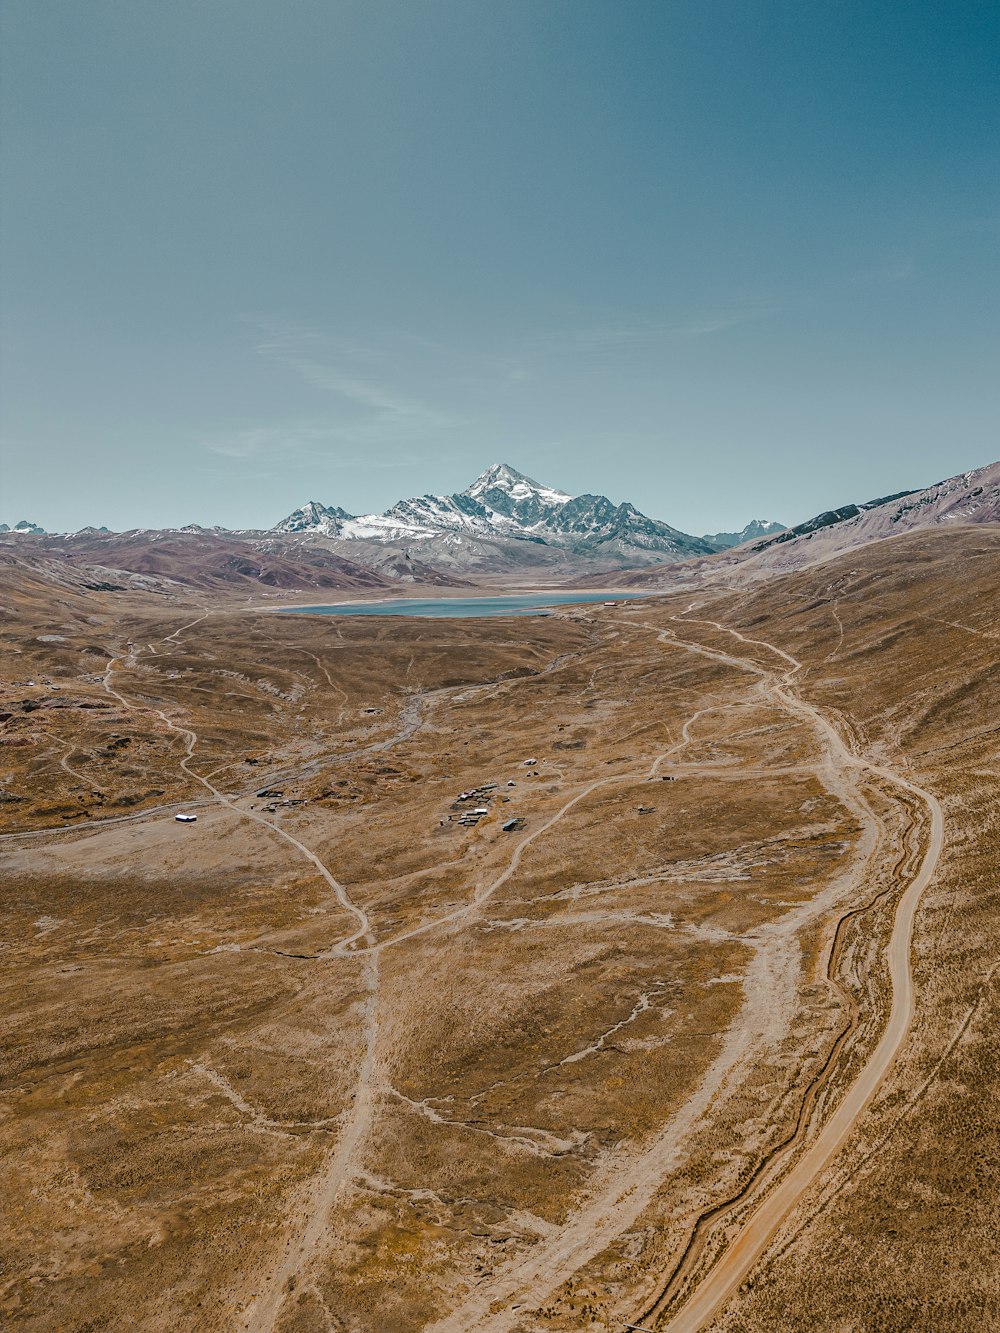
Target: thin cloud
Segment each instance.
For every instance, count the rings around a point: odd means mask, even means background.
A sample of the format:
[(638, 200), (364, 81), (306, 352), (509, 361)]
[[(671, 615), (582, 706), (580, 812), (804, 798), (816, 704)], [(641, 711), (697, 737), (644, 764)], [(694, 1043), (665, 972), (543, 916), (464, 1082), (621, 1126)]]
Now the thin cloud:
[(535, 353), (574, 354), (661, 343), (682, 342), (703, 338), (748, 323), (768, 318), (777, 312), (777, 304), (761, 302), (742, 302), (728, 307), (710, 310), (691, 318), (679, 320), (637, 320), (621, 319), (569, 329), (555, 330), (537, 335), (527, 341), (528, 348)]
[(245, 316), (242, 322), (254, 331), (252, 350), (258, 356), (291, 372), (295, 377), (324, 392), (332, 400), (329, 410), (311, 416), (293, 414), (278, 421), (239, 423), (202, 433), (197, 442), (205, 452), (230, 460), (285, 467), (293, 463), (316, 463), (336, 467), (357, 466), (359, 452), (363, 452), (365, 467), (397, 467), (409, 460), (403, 455), (430, 435), (462, 424), (458, 418), (407, 393), (393, 359), (382, 350), (367, 343), (333, 338), (316, 330), (269, 317)]
[(332, 338), (307, 328), (285, 325), (268, 320), (255, 322), (264, 336), (255, 344), (255, 350), (261, 357), (287, 368), (311, 385), (327, 392), (351, 405), (363, 416), (372, 414), (384, 424), (394, 422), (397, 427), (404, 422), (418, 429), (438, 428), (453, 424), (451, 415), (431, 406), (408, 394), (398, 386), (399, 375), (384, 352), (365, 344)]
[[(385, 421), (368, 420), (346, 423), (337, 419), (324, 420), (295, 420), (263, 426), (235, 427), (200, 436), (198, 442), (204, 451), (224, 458), (241, 461), (270, 459), (284, 467), (295, 461), (322, 461), (324, 466), (353, 467), (363, 461), (366, 468), (396, 467), (411, 460), (406, 452), (412, 442), (397, 428), (395, 432)], [(366, 449), (363, 460), (358, 457), (358, 447)]]

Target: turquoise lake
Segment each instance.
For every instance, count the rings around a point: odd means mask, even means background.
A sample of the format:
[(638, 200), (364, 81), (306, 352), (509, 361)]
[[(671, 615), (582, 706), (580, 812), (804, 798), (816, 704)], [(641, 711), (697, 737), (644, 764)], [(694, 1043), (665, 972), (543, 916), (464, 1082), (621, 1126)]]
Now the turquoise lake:
[(617, 602), (650, 595), (646, 593), (551, 593), (545, 593), (466, 598), (397, 599), (378, 602), (313, 605), (281, 608), (282, 613), (349, 616), (398, 616), (440, 618), (474, 618), (527, 615), (558, 605), (569, 604)]

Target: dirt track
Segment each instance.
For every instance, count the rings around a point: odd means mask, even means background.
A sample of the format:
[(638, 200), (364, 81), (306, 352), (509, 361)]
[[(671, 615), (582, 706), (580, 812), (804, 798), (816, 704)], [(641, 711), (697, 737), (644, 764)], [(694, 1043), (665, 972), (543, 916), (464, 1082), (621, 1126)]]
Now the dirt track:
[[(970, 1100), (983, 1078), (968, 1053), (988, 1028), (992, 970), (935, 974), (942, 1041), (927, 1049), (928, 951), (947, 931), (962, 933), (962, 892), (986, 910), (995, 863), (957, 860), (981, 831), (962, 821), (965, 774), (995, 775), (990, 623), (970, 595), (952, 615), (944, 593), (912, 625), (915, 573), (901, 569), (897, 582), (849, 595), (827, 576), (797, 593), (725, 594), (571, 617), (493, 643), (457, 627), (281, 625), (235, 633), (214, 614), (128, 632), (142, 652), (109, 637), (61, 696), (105, 712), (14, 712), (9, 768), (38, 773), (42, 816), (58, 819), (70, 800), (101, 819), (32, 831), (27, 801), (9, 812), (29, 826), (0, 847), (16, 888), (11, 915), (9, 1047), (20, 1071), (4, 1096), (35, 1132), (31, 1172), (46, 1188), (23, 1193), (3, 1317), (58, 1322), (71, 1307), (95, 1319), (132, 1301), (144, 1327), (309, 1333), (331, 1325), (457, 1332), (580, 1328), (800, 1328), (814, 1282), (828, 1305), (815, 1327), (867, 1326), (886, 1306), (849, 1304), (857, 1263), (826, 1266), (831, 1218), (844, 1218), (861, 1180), (960, 1079)], [(51, 1236), (57, 1206), (105, 1266), (101, 1283), (79, 1280)], [(492, 815), (471, 832), (447, 823), (455, 792), (497, 779)], [(896, 1237), (894, 1212), (858, 1211), (856, 1226)], [(146, 809), (110, 814), (148, 772)], [(199, 806), (199, 823), (179, 832), (168, 816), (178, 804)], [(284, 798), (264, 812), (254, 793), (278, 775)], [(44, 1253), (52, 1278), (32, 1286), (32, 1253)], [(507, 812), (525, 816), (527, 833), (500, 834)], [(533, 782), (519, 766), (532, 753), (545, 773)], [(980, 735), (972, 761), (953, 746)], [(54, 1194), (72, 1177), (90, 1192)], [(998, 812), (983, 798), (981, 828)]]
[[(808, 721), (823, 735), (831, 779), (848, 778), (851, 773), (869, 771), (916, 794), (932, 812), (932, 836), (918, 876), (901, 901), (889, 957), (894, 999), (892, 1013), (886, 1032), (862, 1073), (815, 1144), (778, 1189), (747, 1226), (747, 1244), (732, 1247), (697, 1291), (706, 1293), (696, 1306), (695, 1323), (677, 1322), (677, 1329), (698, 1329), (737, 1286), (790, 1209), (835, 1152), (864, 1111), (907, 1033), (913, 997), (907, 955), (913, 916), (922, 891), (931, 878), (942, 844), (941, 808), (932, 796), (885, 767), (872, 765), (850, 753), (829, 721), (791, 690), (790, 681), (801, 668), (799, 660), (768, 643), (748, 638), (715, 622), (705, 621), (716, 629), (776, 655), (788, 664), (780, 679), (754, 661), (680, 638), (675, 632), (646, 624), (663, 644), (719, 660), (762, 676), (768, 690), (788, 711)], [(497, 1333), (513, 1328), (528, 1310), (539, 1308), (561, 1283), (636, 1221), (664, 1175), (676, 1160), (678, 1138), (705, 1109), (716, 1082), (710, 1077), (671, 1127), (671, 1132), (611, 1176), (551, 1242), (539, 1245), (520, 1266), (485, 1287), (433, 1327), (433, 1333), (460, 1333), (474, 1329)], [(679, 1270), (672, 1276), (663, 1295), (636, 1320), (641, 1324), (656, 1320), (674, 1297)], [(777, 1167), (801, 1145), (808, 1123), (773, 1165)], [(684, 726), (682, 744), (687, 742), (690, 725), (705, 710), (699, 710)], [(652, 766), (655, 773), (665, 755)], [(639, 621), (622, 621), (634, 628)]]
[[(318, 957), (329, 959), (346, 956), (364, 961), (364, 985), (367, 992), (365, 1056), (358, 1070), (352, 1111), (328, 1163), (310, 1189), (304, 1202), (307, 1221), (300, 1231), (290, 1234), (283, 1261), (254, 1300), (246, 1328), (251, 1333), (269, 1333), (280, 1314), (288, 1281), (307, 1268), (322, 1245), (328, 1217), (336, 1199), (352, 1175), (354, 1155), (367, 1134), (373, 1113), (378, 1013), (378, 958), (382, 951), (478, 912), (495, 892), (513, 876), (526, 850), (596, 789), (623, 781), (618, 775), (587, 784), (532, 833), (518, 841), (504, 870), (476, 893), (466, 906), (376, 944), (368, 917), (326, 865), (309, 847), (271, 820), (247, 809), (189, 766), (199, 739), (196, 732), (157, 708), (160, 719), (186, 742), (181, 768), (238, 818), (252, 820), (288, 843), (320, 872), (340, 906), (356, 918), (356, 929)], [(525, 1307), (536, 1306), (588, 1256), (597, 1253), (637, 1217), (657, 1183), (676, 1159), (676, 1136), (706, 1110), (717, 1079), (709, 1078), (672, 1127), (672, 1133), (633, 1159), (624, 1170), (614, 1168), (606, 1182), (551, 1243), (540, 1246), (523, 1264), (434, 1326), (435, 1333), (451, 1333), (476, 1328), (500, 1331), (511, 1327)], [(830, 769), (841, 770), (867, 767), (844, 748), (837, 733), (816, 710), (788, 690), (789, 681), (800, 668), (798, 660), (764, 642), (748, 640), (714, 622), (705, 622), (750, 644), (770, 650), (789, 664), (779, 686), (770, 672), (753, 662), (680, 638), (672, 631), (648, 625), (662, 644), (698, 654), (756, 673), (785, 709), (809, 721), (826, 735)], [(682, 724), (681, 739), (657, 756), (648, 767), (646, 777), (656, 777), (663, 763), (690, 742), (690, 727), (709, 710), (701, 706)], [(104, 676), (104, 690), (127, 709), (135, 705), (111, 684), (118, 659), (111, 660)], [(181, 633), (202, 622), (201, 616), (167, 637), (176, 643)], [(772, 1228), (746, 1260), (749, 1265), (769, 1238)], [(404, 722), (407, 736), (419, 722), (409, 714)], [(742, 1269), (728, 1282), (722, 1297), (743, 1277)], [(495, 1311), (499, 1299), (507, 1309)]]
[[(893, 771), (853, 756), (827, 718), (792, 691), (791, 682), (802, 663), (764, 640), (753, 640), (712, 620), (703, 623), (777, 656), (788, 665), (778, 681), (756, 662), (680, 638), (675, 632), (648, 625), (663, 644), (710, 657), (762, 676), (770, 693), (791, 713), (806, 720), (823, 735), (831, 773), (870, 772), (920, 798), (931, 812), (931, 838), (918, 874), (899, 903), (888, 959), (893, 991), (892, 1013), (882, 1039), (858, 1078), (821, 1131), (783, 1179), (769, 1193), (666, 1328), (692, 1333), (707, 1322), (744, 1278), (786, 1216), (838, 1150), (866, 1108), (907, 1034), (913, 1004), (908, 951), (913, 918), (921, 893), (932, 876), (944, 837), (940, 807), (932, 796)], [(603, 779), (586, 786), (540, 827), (518, 843), (505, 870), (463, 908), (377, 944), (371, 943), (370, 922), (319, 858), (299, 840), (261, 816), (246, 811), (187, 766), (197, 742), (197, 734), (159, 713), (168, 726), (185, 736), (187, 752), (181, 766), (238, 816), (255, 820), (278, 834), (312, 862), (335, 891), (339, 903), (358, 919), (358, 929), (327, 952), (328, 959), (349, 952), (367, 958), (368, 1042), (358, 1077), (353, 1113), (325, 1170), (309, 1196), (309, 1221), (256, 1301), (247, 1327), (250, 1333), (266, 1333), (276, 1325), (287, 1280), (306, 1266), (322, 1244), (326, 1220), (337, 1196), (351, 1175), (351, 1158), (363, 1139), (372, 1114), (377, 1010), (377, 956), (384, 949), (456, 921), (477, 910), (513, 875), (527, 847), (557, 824), (568, 811), (598, 787), (621, 779)], [(519, 1269), (434, 1326), (434, 1333), (457, 1333), (475, 1328), (497, 1333), (512, 1327), (527, 1308), (537, 1307), (587, 1256), (598, 1252), (638, 1216), (651, 1188), (675, 1156), (667, 1143), (633, 1161), (625, 1172), (617, 1172), (549, 1245), (544, 1245)], [(682, 1273), (678, 1269), (655, 1304), (641, 1313), (639, 1323), (657, 1322), (673, 1302)], [(647, 774), (652, 777), (670, 755), (688, 743), (691, 725), (707, 710), (699, 708), (684, 724), (681, 741), (655, 759)], [(769, 1178), (801, 1146), (809, 1127), (806, 1123), (769, 1171)], [(685, 1121), (692, 1125), (706, 1099), (694, 1098), (686, 1109)], [(125, 707), (129, 701), (107, 686)], [(496, 1311), (498, 1300), (507, 1302), (507, 1309)], [(743, 1195), (732, 1206), (746, 1203)]]
[[(778, 692), (793, 711), (805, 711), (826, 736), (831, 751), (845, 767), (866, 770), (915, 795), (930, 813), (929, 837), (919, 870), (900, 898), (885, 959), (893, 992), (890, 1014), (879, 1043), (842, 1100), (803, 1153), (730, 1240), (722, 1256), (695, 1286), (676, 1315), (663, 1324), (661, 1317), (672, 1303), (681, 1273), (677, 1269), (661, 1295), (636, 1321), (679, 1333), (694, 1333), (706, 1326), (746, 1276), (791, 1211), (838, 1152), (866, 1110), (906, 1039), (913, 1013), (913, 978), (909, 959), (913, 922), (923, 892), (933, 877), (944, 843), (943, 813), (938, 798), (891, 769), (865, 761), (847, 750), (838, 732), (817, 709), (788, 692), (787, 685), (802, 663), (761, 640), (752, 640), (715, 622), (707, 622), (747, 643), (771, 649), (793, 665)], [(789, 1144), (789, 1154), (800, 1144)], [(742, 1195), (733, 1206), (746, 1202)]]

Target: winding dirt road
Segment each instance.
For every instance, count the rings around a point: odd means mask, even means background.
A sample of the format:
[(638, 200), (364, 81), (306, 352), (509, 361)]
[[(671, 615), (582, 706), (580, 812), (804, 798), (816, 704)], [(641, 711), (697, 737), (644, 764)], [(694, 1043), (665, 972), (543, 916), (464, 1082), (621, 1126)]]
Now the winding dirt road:
[[(175, 722), (161, 709), (152, 709), (167, 727), (185, 740), (186, 752), (179, 765), (188, 776), (205, 788), (220, 803), (235, 813), (239, 818), (254, 822), (266, 828), (291, 845), (312, 864), (332, 890), (338, 904), (355, 918), (358, 924), (356, 930), (339, 944), (345, 949), (353, 942), (368, 935), (370, 928), (367, 914), (351, 900), (344, 887), (333, 875), (316, 854), (303, 843), (276, 823), (255, 812), (240, 805), (189, 766), (199, 739), (196, 732)], [(120, 659), (115, 658), (109, 662), (104, 678), (104, 689), (126, 709), (133, 710), (137, 707), (111, 685), (111, 677)]]
[[(879, 1044), (837, 1110), (782, 1182), (769, 1193), (695, 1291), (675, 1321), (664, 1325), (661, 1317), (676, 1300), (680, 1267), (667, 1278), (657, 1297), (633, 1322), (637, 1326), (692, 1330), (701, 1328), (727, 1300), (766, 1247), (777, 1228), (841, 1146), (865, 1110), (903, 1042), (912, 1016), (912, 982), (909, 966), (909, 945), (914, 914), (924, 888), (932, 877), (943, 842), (943, 820), (937, 799), (894, 771), (859, 758), (846, 747), (835, 727), (814, 707), (795, 694), (790, 683), (803, 664), (783, 650), (712, 621), (702, 622), (781, 659), (784, 669), (776, 672), (750, 657), (739, 657), (681, 637), (673, 630), (629, 619), (621, 623), (652, 631), (665, 646), (695, 653), (755, 674), (775, 702), (816, 729), (824, 742), (824, 765), (829, 783), (859, 816), (872, 815), (855, 781), (861, 773), (873, 774), (915, 796), (930, 813), (930, 839), (917, 874), (900, 901), (889, 947), (889, 968), (893, 998), (889, 1021)], [(681, 1157), (681, 1140), (706, 1112), (718, 1081), (713, 1066), (692, 1098), (662, 1133), (643, 1149), (605, 1167), (588, 1198), (558, 1232), (464, 1300), (456, 1309), (432, 1326), (431, 1333), (505, 1333), (549, 1299), (563, 1282), (634, 1224)], [(801, 1129), (769, 1164), (767, 1174), (751, 1182), (759, 1189), (773, 1181), (806, 1140), (811, 1122), (804, 1116)], [(724, 1049), (716, 1063), (727, 1068), (731, 1061)], [(733, 1207), (745, 1205), (752, 1192), (733, 1201)], [(684, 745), (693, 716), (684, 727)], [(728, 1208), (712, 1220), (724, 1221)]]
[(914, 919), (924, 890), (932, 880), (943, 847), (944, 825), (942, 809), (936, 797), (893, 770), (858, 757), (846, 747), (835, 727), (814, 707), (789, 691), (789, 682), (802, 665), (790, 655), (761, 640), (753, 640), (717, 622), (704, 621), (744, 642), (768, 649), (790, 664), (776, 693), (790, 710), (810, 720), (824, 735), (832, 753), (844, 767), (871, 773), (917, 797), (929, 813), (929, 838), (919, 869), (898, 903), (886, 957), (891, 989), (890, 1016), (877, 1047), (828, 1120), (784, 1177), (767, 1194), (735, 1234), (716, 1263), (695, 1286), (679, 1311), (665, 1323), (660, 1320), (673, 1301), (677, 1286), (671, 1280), (655, 1302), (646, 1308), (636, 1322), (674, 1333), (696, 1333), (712, 1320), (750, 1272), (787, 1216), (843, 1146), (871, 1102), (906, 1039), (913, 1018), (914, 999), (910, 952)]
[[(353, 1101), (335, 1149), (319, 1176), (312, 1182), (306, 1206), (309, 1221), (290, 1241), (281, 1264), (268, 1278), (255, 1300), (246, 1326), (250, 1333), (267, 1333), (275, 1324), (286, 1295), (287, 1280), (307, 1267), (322, 1244), (327, 1220), (335, 1201), (351, 1177), (354, 1152), (369, 1130), (374, 1107), (373, 1073), (378, 1024), (377, 1002), (379, 973), (377, 950), (356, 951), (363, 970), (365, 1042)], [(199, 739), (195, 731), (174, 721), (165, 711), (153, 709), (168, 728), (185, 740), (185, 753), (179, 767), (238, 817), (263, 826), (290, 845), (314, 866), (332, 891), (337, 902), (357, 923), (353, 932), (338, 942), (335, 952), (352, 958), (351, 949), (358, 940), (372, 941), (370, 921), (364, 909), (356, 904), (325, 864), (308, 846), (268, 818), (237, 803), (189, 766)], [(112, 686), (112, 678), (120, 659), (114, 657), (108, 664), (104, 677), (104, 690), (129, 711), (137, 706)]]
[[(866, 774), (908, 793), (929, 813), (929, 836), (919, 869), (898, 903), (886, 957), (892, 990), (890, 1016), (879, 1043), (829, 1118), (811, 1138), (812, 1122), (805, 1115), (801, 1129), (730, 1206), (712, 1211), (711, 1234), (760, 1195), (759, 1201), (733, 1234), (718, 1260), (701, 1276), (678, 1265), (634, 1323), (676, 1333), (695, 1333), (717, 1314), (768, 1246), (783, 1221), (838, 1152), (866, 1110), (905, 1040), (913, 1014), (913, 989), (909, 955), (913, 923), (921, 895), (932, 877), (943, 845), (943, 816), (937, 798), (890, 768), (861, 759), (847, 747), (833, 724), (794, 690), (793, 679), (803, 665), (783, 650), (712, 621), (700, 622), (781, 660), (781, 667), (764, 666), (753, 655), (735, 656), (655, 625), (624, 619), (629, 628), (652, 630), (664, 646), (701, 655), (757, 675), (765, 692), (788, 713), (815, 729), (822, 741), (824, 768), (855, 809), (866, 807), (857, 779)], [(354, 1100), (330, 1159), (308, 1191), (306, 1223), (289, 1237), (282, 1263), (262, 1283), (247, 1314), (250, 1333), (270, 1333), (280, 1313), (288, 1279), (308, 1268), (323, 1246), (327, 1222), (338, 1195), (352, 1177), (354, 1158), (371, 1125), (377, 1094), (376, 1063), (379, 956), (382, 950), (475, 914), (514, 873), (525, 851), (595, 789), (633, 778), (620, 774), (588, 784), (514, 848), (506, 868), (477, 890), (465, 905), (393, 937), (376, 941), (367, 915), (311, 849), (276, 823), (242, 806), (190, 767), (198, 736), (157, 709), (161, 720), (186, 742), (180, 767), (232, 813), (270, 829), (313, 865), (355, 924), (351, 932), (317, 957), (357, 959), (363, 970), (365, 1037)], [(680, 1159), (682, 1138), (706, 1114), (714, 1091), (708, 1077), (665, 1133), (623, 1161), (608, 1161), (588, 1198), (560, 1230), (433, 1326), (437, 1333), (501, 1333), (549, 1298), (564, 1280), (631, 1226)], [(701, 709), (685, 722), (681, 740), (652, 761), (648, 776), (690, 741), (690, 726), (706, 709)], [(112, 685), (119, 658), (108, 663), (103, 688), (126, 708), (137, 707)], [(419, 705), (404, 720), (404, 735), (420, 726)], [(196, 620), (167, 636), (174, 643)]]
[[(712, 1319), (742, 1282), (787, 1216), (844, 1144), (866, 1110), (905, 1041), (912, 1020), (914, 1003), (910, 951), (914, 918), (923, 891), (931, 881), (943, 846), (944, 825), (940, 804), (933, 795), (882, 768), (867, 766), (870, 770), (902, 786), (925, 801), (931, 815), (930, 840), (918, 874), (899, 900), (886, 958), (892, 987), (892, 1004), (888, 1023), (871, 1058), (814, 1140), (783, 1179), (758, 1206), (676, 1316), (661, 1327), (671, 1333), (695, 1333)], [(658, 1317), (658, 1302), (639, 1322)]]

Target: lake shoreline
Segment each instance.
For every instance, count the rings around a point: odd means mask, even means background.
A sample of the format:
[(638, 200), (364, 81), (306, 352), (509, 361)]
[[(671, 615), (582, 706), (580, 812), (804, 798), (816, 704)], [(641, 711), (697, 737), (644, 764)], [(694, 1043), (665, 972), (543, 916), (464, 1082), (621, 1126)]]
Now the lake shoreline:
[(287, 614), (402, 617), (407, 618), (497, 618), (504, 616), (524, 616), (561, 606), (590, 605), (643, 599), (651, 594), (601, 589), (589, 591), (511, 594), (496, 594), (478, 597), (394, 598), (373, 599), (365, 602), (355, 601), (296, 604), (273, 608), (276, 613)]

